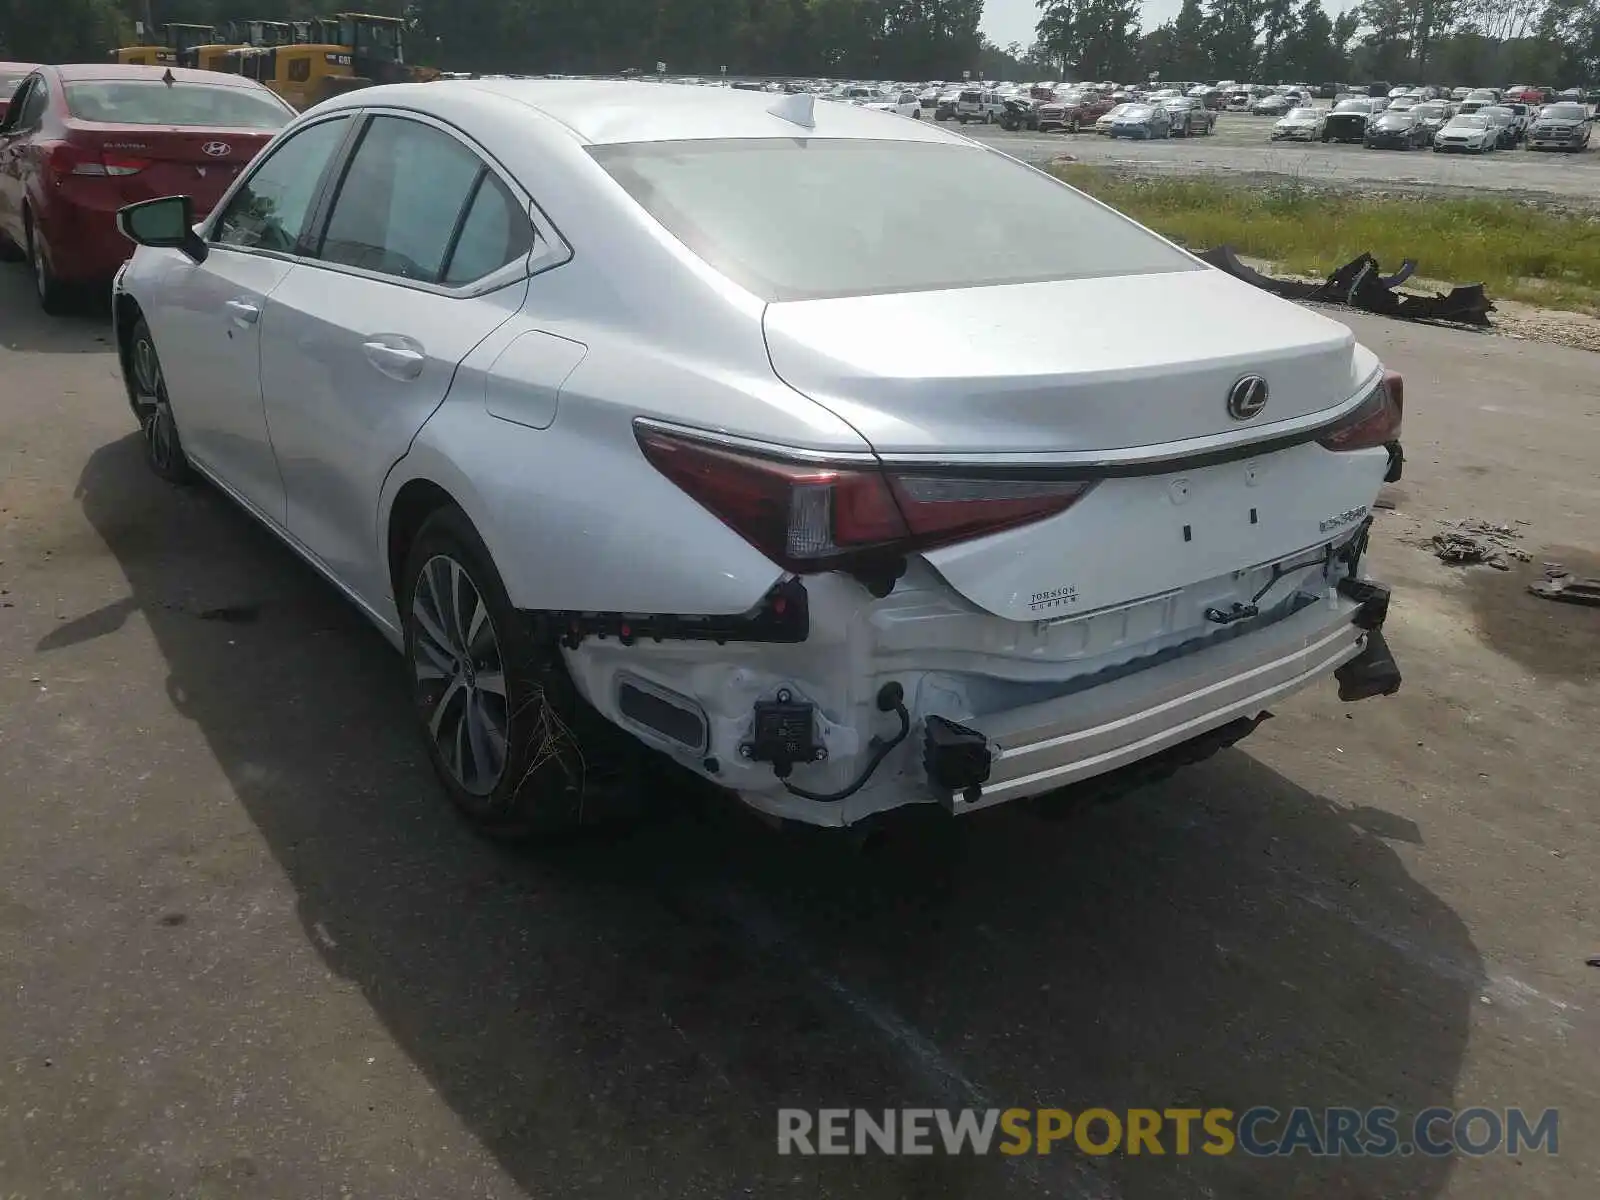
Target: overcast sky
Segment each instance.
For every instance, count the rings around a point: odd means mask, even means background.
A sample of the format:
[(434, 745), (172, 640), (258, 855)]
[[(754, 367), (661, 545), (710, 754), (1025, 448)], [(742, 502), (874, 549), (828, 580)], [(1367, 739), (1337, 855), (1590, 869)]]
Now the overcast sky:
[[(986, 0), (981, 30), (994, 42), (1003, 47), (1014, 40), (1026, 47), (1032, 42), (1039, 13), (1034, 0)], [(1143, 26), (1148, 30), (1177, 15), (1182, 0), (1145, 0), (1143, 11)], [(1324, 0), (1324, 9), (1332, 16), (1352, 6), (1357, 0)]]

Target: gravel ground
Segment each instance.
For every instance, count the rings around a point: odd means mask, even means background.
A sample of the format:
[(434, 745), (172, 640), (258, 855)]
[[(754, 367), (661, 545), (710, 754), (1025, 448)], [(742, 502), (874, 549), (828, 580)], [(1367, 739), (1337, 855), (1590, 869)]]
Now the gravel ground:
[(1026, 160), (1042, 164), (1064, 155), (1085, 163), (1153, 173), (1230, 176), (1243, 181), (1294, 178), (1306, 183), (1375, 190), (1446, 191), (1543, 199), (1578, 208), (1600, 207), (1600, 143), (1578, 154), (1502, 150), (1482, 157), (1365, 149), (1361, 145), (1270, 142), (1273, 118), (1223, 113), (1211, 137), (1143, 142), (1110, 139), (1093, 133), (1067, 134), (1008, 133), (995, 127), (969, 125), (962, 131)]

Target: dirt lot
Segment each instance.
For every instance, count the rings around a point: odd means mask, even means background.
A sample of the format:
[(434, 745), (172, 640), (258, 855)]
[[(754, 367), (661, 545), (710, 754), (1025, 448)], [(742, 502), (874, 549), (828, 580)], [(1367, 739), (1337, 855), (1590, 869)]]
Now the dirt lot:
[(1274, 118), (1222, 113), (1212, 137), (1142, 142), (1112, 139), (1086, 132), (1075, 135), (1002, 132), (998, 127), (967, 126), (964, 131), (1025, 160), (1044, 163), (1065, 154), (1087, 163), (1185, 175), (1212, 174), (1246, 177), (1291, 177), (1318, 184), (1414, 190), (1446, 188), (1466, 193), (1488, 193), (1551, 197), (1571, 205), (1600, 206), (1600, 138), (1581, 154), (1502, 150), (1481, 157), (1418, 151), (1366, 150), (1362, 145), (1270, 142)]
[[(1297, 697), (1251, 741), (1168, 784), (1057, 824), (1005, 809), (960, 825), (919, 825), (864, 857), (836, 839), (774, 833), (713, 803), (654, 789), (644, 825), (535, 853), (502, 854), (472, 839), (443, 809), (409, 729), (396, 658), (333, 593), (213, 492), (170, 490), (145, 472), (99, 321), (45, 322), (10, 267), (0, 277), (0, 623), (0, 1195), (8, 1197), (872, 1197), (1590, 1197), (1600, 1162), (1600, 989), (1595, 794), (1600, 611), (1550, 606), (1522, 594), (1546, 557), (1600, 574), (1600, 359), (1579, 351), (1357, 318), (1357, 332), (1407, 375), (1409, 474), (1381, 519), (1377, 566), (1398, 588), (1391, 638), (1408, 676), (1400, 697), (1344, 709), (1327, 690)], [(799, 1160), (775, 1155), (776, 1107), (966, 1102), (1019, 1106), (1502, 1105), (1561, 1108), (1560, 1157), (1254, 1161), (1239, 1157)], [(1510, 574), (1447, 569), (1411, 543), (1444, 517), (1523, 520), (1533, 563)]]

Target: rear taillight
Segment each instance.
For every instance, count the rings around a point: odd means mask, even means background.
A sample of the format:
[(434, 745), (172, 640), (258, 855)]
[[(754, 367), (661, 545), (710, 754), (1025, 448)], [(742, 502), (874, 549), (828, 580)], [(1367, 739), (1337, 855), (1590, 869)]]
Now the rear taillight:
[(1388, 372), (1378, 387), (1344, 422), (1318, 439), (1320, 444), (1329, 450), (1350, 451), (1379, 448), (1397, 440), (1401, 430), (1403, 414), (1403, 379), (1398, 373)]
[(76, 145), (70, 142), (62, 142), (54, 145), (49, 152), (48, 163), (50, 170), (58, 176), (119, 177), (135, 175), (152, 165), (150, 160), (112, 151), (101, 151)]
[(644, 454), (657, 469), (772, 560), (790, 571), (801, 573), (850, 568), (855, 563), (947, 545), (1045, 519), (1067, 509), (1093, 485), (1082, 481), (1026, 480), (887, 471), (874, 464), (800, 462), (707, 443), (693, 437), (641, 426), (636, 433)]

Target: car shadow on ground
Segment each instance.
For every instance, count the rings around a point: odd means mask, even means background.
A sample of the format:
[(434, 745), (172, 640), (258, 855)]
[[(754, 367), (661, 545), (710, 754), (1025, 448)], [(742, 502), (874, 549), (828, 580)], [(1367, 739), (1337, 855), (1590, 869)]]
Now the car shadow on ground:
[[(1030, 1195), (1428, 1197), (1445, 1185), (1449, 1161), (1175, 1156), (1093, 1158), (1060, 1148), (1047, 1159), (794, 1159), (775, 1154), (777, 1108), (952, 1104), (1129, 1108), (1385, 1105), (1411, 1112), (1454, 1097), (1482, 966), (1467, 931), (1447, 905), (1410, 877), (1384, 838), (1417, 835), (1352, 798), (1327, 800), (1234, 750), (1162, 786), (1055, 823), (1006, 809), (961, 823), (913, 821), (877, 851), (859, 852), (838, 837), (778, 832), (666, 782), (642, 798), (653, 811), (631, 831), (603, 831), (535, 851), (500, 851), (472, 837), (445, 809), (411, 728), (398, 657), (334, 592), (213, 490), (168, 488), (146, 473), (136, 436), (96, 452), (81, 477), (80, 503), (121, 567), (168, 664), (171, 701), (196, 723), (295, 891), (307, 938), (364, 999), (458, 1117), (529, 1194), (592, 1196), (805, 1194), (897, 1197)], [(98, 637), (126, 617), (125, 608), (56, 640)]]

